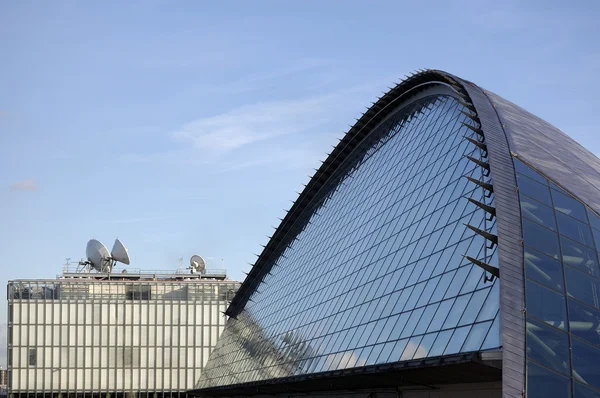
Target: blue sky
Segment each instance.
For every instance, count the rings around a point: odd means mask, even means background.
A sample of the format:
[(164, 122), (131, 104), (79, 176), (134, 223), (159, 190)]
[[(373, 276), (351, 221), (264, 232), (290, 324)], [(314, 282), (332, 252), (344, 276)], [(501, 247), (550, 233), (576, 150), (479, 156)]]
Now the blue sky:
[[(129, 247), (133, 268), (176, 269), (179, 259), (197, 253), (212, 259), (213, 267), (221, 267), (221, 260), (232, 278), (240, 280), (276, 225), (325, 155), (366, 107), (404, 75), (420, 68), (445, 69), (491, 90), (558, 126), (595, 154), (600, 154), (598, 103), (600, 60), (600, 2), (464, 1), (399, 2), (307, 1), (199, 2), (193, 1), (85, 2), (68, 1), (38, 2), (0, 0), (0, 219), (1, 283), (17, 278), (55, 278), (68, 256), (74, 261), (84, 257), (86, 240), (95, 237), (110, 246), (117, 236)], [(0, 302), (0, 325), (6, 322), (6, 301)]]

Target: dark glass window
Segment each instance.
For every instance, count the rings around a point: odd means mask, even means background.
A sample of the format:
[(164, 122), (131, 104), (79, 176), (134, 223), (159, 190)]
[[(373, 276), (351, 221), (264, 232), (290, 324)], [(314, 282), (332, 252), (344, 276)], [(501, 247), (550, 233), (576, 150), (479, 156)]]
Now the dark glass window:
[(564, 296), (555, 292), (536, 283), (529, 280), (526, 283), (526, 296), (527, 314), (535, 317), (557, 328), (564, 329), (566, 322), (566, 305)]
[(587, 223), (583, 223), (571, 217), (565, 215), (561, 213), (557, 213), (557, 218), (559, 230), (560, 233), (588, 246), (593, 248), (594, 244), (590, 228)]
[(570, 332), (575, 335), (587, 341), (600, 346), (600, 311), (587, 306), (570, 299), (569, 300), (569, 318)]
[(552, 195), (554, 203), (554, 207), (561, 212), (570, 216), (578, 219), (587, 223), (587, 219), (585, 207), (580, 202), (569, 196), (557, 191), (552, 190)]
[(563, 291), (563, 266), (560, 262), (526, 246), (524, 252), (526, 273), (527, 277), (554, 289), (561, 292)]
[(543, 185), (529, 178), (522, 175), (517, 175), (518, 182), (519, 192), (547, 205), (552, 207), (552, 200), (550, 195), (550, 191), (547, 185)]
[(524, 240), (527, 245), (532, 247), (555, 258), (559, 258), (559, 246), (558, 237), (556, 233), (550, 230), (523, 218), (523, 230)]
[(576, 382), (575, 384), (574, 382), (574, 398), (600, 398), (600, 391), (591, 389), (592, 388), (587, 387)]
[(569, 375), (570, 371), (569, 341), (567, 333), (560, 331), (528, 317), (527, 322), (527, 356), (531, 359), (543, 364), (548, 367), (567, 375)]
[(565, 269), (565, 274), (567, 286), (567, 291), (569, 295), (591, 306), (598, 308), (600, 308), (600, 280), (592, 277), (567, 266)]
[(595, 388), (600, 388), (600, 361), (597, 359), (600, 358), (600, 349), (584, 342), (576, 338), (572, 339), (573, 373), (579, 381), (583, 382)]
[(588, 218), (591, 226), (596, 229), (599, 230), (600, 230), (600, 217), (599, 217), (592, 211), (588, 209), (587, 210)]
[(544, 184), (548, 183), (546, 179), (534, 170), (516, 158), (513, 159), (514, 166), (517, 172), (537, 181), (538, 182)]
[(37, 349), (35, 348), (30, 348), (28, 352), (28, 365), (31, 366), (37, 366)]
[(571, 398), (571, 383), (570, 379), (536, 364), (532, 362), (528, 361), (527, 366), (527, 398)]
[(598, 262), (597, 253), (593, 250), (570, 239), (561, 237), (562, 253), (562, 258), (564, 263), (570, 265), (595, 276), (599, 276), (600, 272), (598, 266)]
[(526, 218), (544, 226), (551, 229), (556, 230), (556, 222), (554, 212), (552, 208), (530, 198), (524, 195), (520, 195), (520, 200), (522, 215)]

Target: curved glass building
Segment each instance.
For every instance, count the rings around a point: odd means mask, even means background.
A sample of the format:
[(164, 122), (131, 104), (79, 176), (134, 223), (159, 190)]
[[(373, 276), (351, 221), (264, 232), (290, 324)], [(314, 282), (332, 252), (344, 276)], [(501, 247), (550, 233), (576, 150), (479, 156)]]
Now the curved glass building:
[(600, 398), (600, 160), (551, 125), (477, 85), (442, 71), (426, 70), (409, 77), (380, 98), (345, 135), (312, 178), (277, 229), (228, 308), (229, 321), (192, 394), (206, 396), (333, 394), (340, 396), (375, 393), (406, 397), (551, 397)]

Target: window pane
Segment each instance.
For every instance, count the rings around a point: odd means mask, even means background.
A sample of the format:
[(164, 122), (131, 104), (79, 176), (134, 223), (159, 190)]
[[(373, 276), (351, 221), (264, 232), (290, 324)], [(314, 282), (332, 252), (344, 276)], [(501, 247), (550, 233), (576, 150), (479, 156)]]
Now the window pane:
[(517, 175), (519, 192), (530, 197), (535, 199), (549, 206), (552, 206), (552, 203), (548, 186), (539, 183), (529, 178), (522, 175)]
[(440, 332), (438, 335), (433, 346), (430, 351), (428, 356), (432, 357), (435, 356), (439, 356), (443, 354), (446, 347), (453, 333), (453, 330), (446, 330), (448, 331)]
[(521, 209), (523, 217), (545, 226), (551, 229), (556, 230), (556, 223), (555, 218), (554, 211), (551, 207), (544, 205), (537, 201), (531, 199), (525, 195), (521, 195), (520, 198)]
[(566, 306), (564, 296), (542, 286), (529, 280), (526, 283), (526, 296), (527, 314), (535, 317), (557, 328), (564, 329), (566, 321)]
[(584, 386), (578, 383), (574, 383), (574, 398), (600, 398), (600, 391), (596, 390), (592, 390), (591, 388)]
[(571, 383), (570, 379), (542, 367), (531, 362), (528, 362), (527, 367), (527, 398), (571, 398)]
[(526, 274), (528, 278), (533, 279), (545, 285), (561, 292), (563, 291), (563, 267), (560, 262), (530, 248), (526, 247), (525, 246), (524, 251)]
[(570, 267), (565, 267), (565, 274), (567, 286), (567, 291), (569, 295), (591, 306), (598, 308), (600, 308), (600, 280), (589, 276)]
[(600, 311), (594, 309), (571, 299), (569, 299), (569, 315), (570, 319), (569, 324), (571, 333), (583, 339), (600, 346)]
[(587, 223), (583, 223), (571, 217), (565, 215), (559, 212), (557, 214), (557, 218), (559, 230), (560, 233), (573, 239), (590, 247), (594, 247), (594, 244), (590, 228)]
[(448, 355), (460, 352), (460, 350), (471, 328), (471, 325), (467, 326), (455, 329), (453, 334), (443, 355)]
[(559, 258), (559, 246), (557, 234), (550, 230), (523, 218), (523, 232), (525, 244), (534, 248), (555, 258)]
[(595, 213), (588, 209), (587, 210), (587, 211), (589, 222), (592, 227), (597, 229), (600, 230), (600, 219)]
[(491, 321), (487, 322), (474, 325), (473, 326), (460, 352), (478, 351), (482, 345), (489, 329), (492, 323)]
[(532, 359), (566, 375), (570, 374), (569, 342), (568, 334), (555, 329), (529, 318), (527, 320), (527, 354), (528, 358)]
[(593, 250), (576, 242), (567, 238), (561, 237), (561, 241), (563, 262), (595, 276), (599, 276), (600, 272), (598, 266), (597, 253)]
[(574, 337), (572, 341), (573, 369), (574, 375), (576, 374), (579, 380), (596, 388), (600, 388), (600, 361), (597, 360), (600, 358), (600, 349), (592, 346)]
[(547, 180), (542, 176), (534, 170), (519, 160), (515, 158), (513, 158), (513, 162), (516, 170), (517, 172), (535, 180), (543, 184), (547, 184)]
[(587, 222), (586, 210), (583, 204), (569, 196), (554, 190), (552, 190), (552, 195), (554, 203), (554, 207), (561, 212), (576, 218), (582, 221)]

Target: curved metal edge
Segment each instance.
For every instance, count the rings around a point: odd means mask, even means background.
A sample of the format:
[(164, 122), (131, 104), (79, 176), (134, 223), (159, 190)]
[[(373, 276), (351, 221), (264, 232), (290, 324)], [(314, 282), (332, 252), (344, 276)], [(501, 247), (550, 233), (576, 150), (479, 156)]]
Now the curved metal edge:
[(525, 307), (524, 284), (524, 261), (520, 207), (517, 188), (516, 175), (507, 137), (499, 117), (490, 99), (481, 88), (470, 82), (455, 78), (460, 81), (467, 92), (475, 108), (480, 121), (489, 153), (489, 160), (494, 190), (497, 213), (498, 253), (502, 276), (500, 280), (500, 303), (503, 352), (502, 370), (503, 376), (503, 397), (522, 397), (525, 390), (525, 317), (523, 311)]

